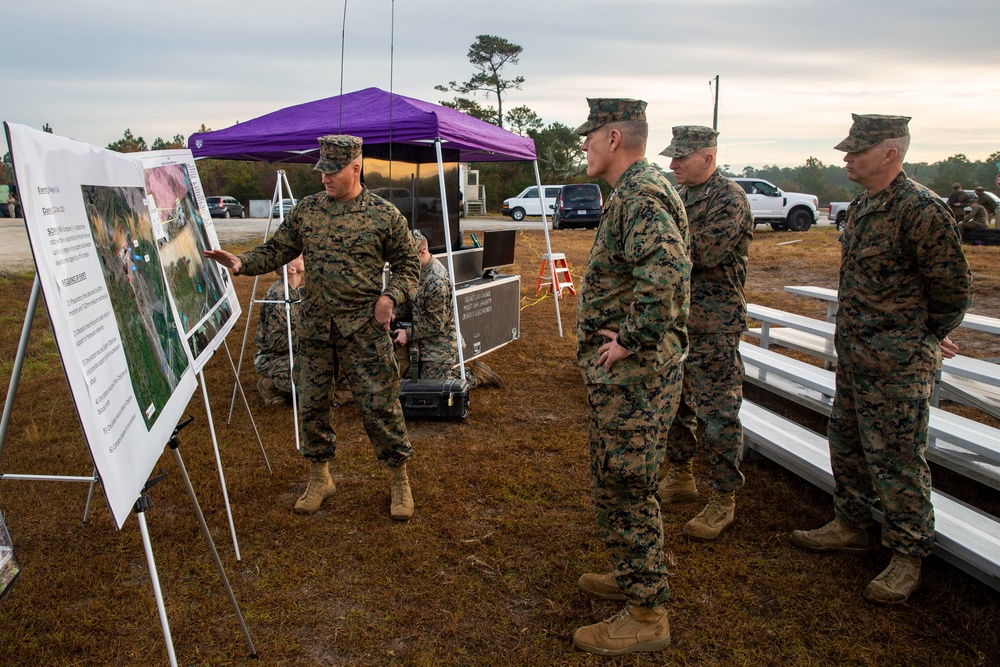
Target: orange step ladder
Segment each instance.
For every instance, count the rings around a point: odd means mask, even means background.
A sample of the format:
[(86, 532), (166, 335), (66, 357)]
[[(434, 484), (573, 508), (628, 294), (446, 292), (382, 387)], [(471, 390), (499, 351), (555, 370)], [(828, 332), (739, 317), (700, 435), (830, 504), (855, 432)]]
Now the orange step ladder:
[[(560, 299), (564, 290), (568, 290), (573, 296), (577, 295), (564, 253), (552, 253), (551, 255), (543, 254), (536, 290), (536, 296), (539, 296), (546, 287)], [(550, 280), (550, 269), (554, 264), (554, 277)]]

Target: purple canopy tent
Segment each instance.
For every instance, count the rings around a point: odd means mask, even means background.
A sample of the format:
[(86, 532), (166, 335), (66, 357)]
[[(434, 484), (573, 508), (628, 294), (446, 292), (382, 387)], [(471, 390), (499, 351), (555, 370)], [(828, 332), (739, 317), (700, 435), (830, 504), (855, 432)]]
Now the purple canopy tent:
[[(454, 265), (444, 177), (442, 148), (458, 152), (459, 162), (490, 161), (533, 161), (538, 190), (542, 191), (533, 139), (517, 135), (453, 109), (413, 98), (387, 92), (375, 87), (288, 107), (221, 130), (192, 134), (187, 142), (196, 159), (204, 158), (308, 163), (317, 161), (318, 145), (317, 138), (329, 134), (348, 134), (363, 138), (365, 147), (390, 145), (434, 147), (437, 159), (448, 267), (454, 292)], [(548, 253), (559, 335), (562, 336), (561, 318), (547, 218), (543, 209), (542, 219)], [(458, 328), (460, 317), (456, 295), (453, 299), (461, 376), (465, 377), (463, 353)]]
[(292, 162), (316, 162), (317, 138), (327, 134), (348, 134), (361, 137), (366, 145), (395, 144), (429, 146), (438, 139), (446, 149), (458, 149), (460, 162), (536, 160), (534, 140), (514, 134), (450, 108), (387, 92), (377, 88), (369, 88), (351, 93), (291, 106), (221, 130), (190, 135), (189, 147), (196, 158), (206, 158)]

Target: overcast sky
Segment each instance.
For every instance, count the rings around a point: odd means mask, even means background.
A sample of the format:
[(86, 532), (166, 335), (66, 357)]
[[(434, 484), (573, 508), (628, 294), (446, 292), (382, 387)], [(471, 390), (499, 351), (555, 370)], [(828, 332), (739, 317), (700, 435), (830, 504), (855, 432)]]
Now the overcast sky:
[(121, 138), (127, 127), (150, 143), (157, 137), (188, 136), (203, 124), (215, 130), (288, 106), (373, 86), (433, 102), (452, 97), (434, 90), (434, 85), (466, 80), (474, 73), (465, 55), (478, 34), (498, 35), (523, 47), (520, 63), (504, 73), (525, 78), (525, 85), (507, 96), (504, 109), (526, 104), (549, 122), (577, 126), (587, 117), (586, 97), (634, 97), (648, 101), (649, 157), (665, 166), (670, 161), (657, 155), (670, 141), (673, 124), (712, 124), (713, 94), (708, 82), (720, 75), (720, 164), (797, 166), (813, 155), (826, 163), (839, 163), (843, 155), (831, 148), (847, 134), (853, 112), (909, 115), (913, 142), (907, 160), (932, 162), (960, 153), (979, 161), (1000, 148), (1000, 0), (966, 0), (953, 6), (939, 0), (703, 0), (694, 3), (663, 0), (486, 0), (482, 2), (430, 0), (348, 0), (346, 7), (346, 40), (342, 40), (344, 0), (178, 0), (146, 3), (111, 0), (36, 0), (6, 4), (0, 23), (0, 118), (38, 128), (48, 122), (57, 134), (101, 146)]

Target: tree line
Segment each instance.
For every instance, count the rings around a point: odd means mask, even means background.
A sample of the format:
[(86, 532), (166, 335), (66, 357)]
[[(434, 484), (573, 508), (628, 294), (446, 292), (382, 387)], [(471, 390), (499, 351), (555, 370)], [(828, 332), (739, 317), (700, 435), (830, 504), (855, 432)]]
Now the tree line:
[[(293, 193), (297, 198), (320, 191), (321, 185), (311, 164), (294, 164), (204, 159), (196, 163), (205, 194), (223, 194), (234, 197), (245, 204), (252, 199), (271, 199), (274, 193), (277, 169), (284, 169)], [(814, 194), (819, 198), (821, 207), (832, 201), (850, 201), (863, 191), (859, 185), (848, 180), (846, 171), (841, 164), (826, 164), (814, 157), (808, 157), (803, 165), (792, 167), (780, 167), (776, 165), (748, 166), (737, 172), (722, 164), (720, 169), (724, 175), (763, 178), (784, 190)], [(534, 139), (542, 183), (598, 182), (607, 198), (610, 189), (607, 184), (587, 177), (581, 138), (568, 126), (555, 122), (543, 127), (524, 130), (523, 135)], [(1000, 195), (996, 182), (1000, 151), (995, 151), (983, 160), (971, 160), (962, 153), (934, 163), (904, 163), (906, 174), (943, 196), (949, 195), (953, 183), (961, 183), (966, 190), (979, 186)], [(519, 162), (483, 162), (472, 164), (487, 192), (487, 210), (497, 212), (504, 199), (515, 195), (536, 181), (531, 163)], [(127, 128), (122, 137), (107, 145), (108, 149), (125, 153), (186, 147), (185, 137), (176, 133), (169, 141), (158, 137), (150, 144)], [(0, 184), (15, 185), (10, 152), (4, 155), (0, 175)], [(46, 124), (43, 129), (52, 132)], [(210, 131), (202, 125), (201, 131)]]

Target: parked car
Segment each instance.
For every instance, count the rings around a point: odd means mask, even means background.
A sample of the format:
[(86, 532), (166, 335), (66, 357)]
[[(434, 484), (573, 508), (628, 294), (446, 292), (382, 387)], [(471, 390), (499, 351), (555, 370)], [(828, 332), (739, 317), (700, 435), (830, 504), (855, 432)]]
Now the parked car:
[(843, 230), (846, 220), (846, 211), (851, 202), (831, 202), (829, 208), (828, 219), (834, 222), (839, 231)]
[(783, 191), (768, 181), (758, 178), (737, 177), (730, 179), (742, 186), (747, 194), (756, 224), (769, 224), (776, 231), (785, 231), (789, 229), (799, 232), (807, 231), (818, 219), (818, 199), (815, 195)]
[(291, 209), (297, 204), (297, 200), (289, 198), (286, 198), (281, 200), (280, 204), (275, 204), (273, 207), (271, 217), (277, 219), (277, 218), (286, 216)]
[(206, 198), (211, 217), (221, 217), (227, 219), (233, 217), (246, 218), (246, 209), (239, 201), (232, 197), (226, 196), (211, 196)]
[[(530, 186), (515, 197), (504, 200), (501, 210), (502, 214), (510, 217), (516, 221), (522, 221), (526, 215), (541, 216), (542, 212), (537, 186)], [(557, 185), (543, 185), (544, 201), (546, 208), (546, 213), (550, 214), (554, 211), (555, 201), (560, 191), (563, 186)]]
[(583, 184), (570, 184), (563, 186), (555, 202), (552, 219), (552, 229), (558, 229), (573, 226), (591, 227), (597, 225), (601, 218), (603, 203), (600, 187), (596, 184), (590, 183)]

